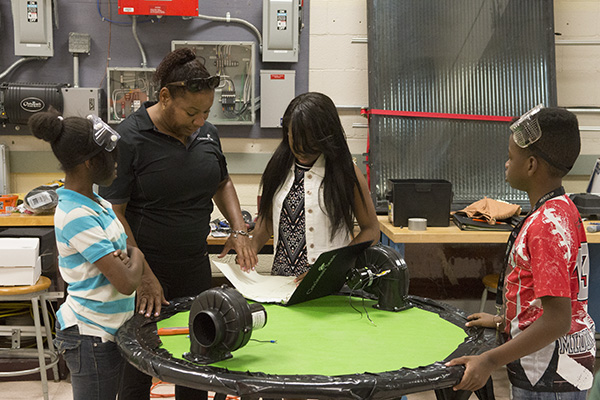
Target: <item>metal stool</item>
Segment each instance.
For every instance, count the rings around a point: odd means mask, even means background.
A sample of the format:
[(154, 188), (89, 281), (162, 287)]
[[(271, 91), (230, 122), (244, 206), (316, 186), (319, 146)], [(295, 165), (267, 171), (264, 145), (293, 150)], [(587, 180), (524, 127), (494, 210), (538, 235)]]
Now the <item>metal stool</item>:
[[(46, 370), (52, 368), (55, 382), (59, 381), (58, 369), (57, 364), (59, 359), (58, 353), (54, 347), (46, 302), (50, 298), (48, 291), (51, 281), (48, 277), (41, 276), (35, 285), (25, 286), (0, 287), (0, 302), (17, 301), (31, 301), (34, 321), (34, 327), (28, 326), (6, 325), (0, 326), (0, 335), (12, 337), (12, 344), (10, 349), (4, 348), (0, 349), (0, 355), (12, 358), (39, 358), (39, 367), (23, 370), (0, 372), (0, 377), (17, 376), (27, 375), (39, 371), (41, 377), (44, 400), (48, 400), (48, 386)], [(20, 340), (22, 336), (36, 336), (37, 349), (20, 349)], [(44, 329), (48, 344), (48, 349), (44, 349), (42, 328)], [(41, 302), (44, 325), (41, 324), (38, 306)], [(62, 293), (54, 294), (53, 298), (62, 297)], [(51, 360), (46, 364), (46, 357)]]
[(487, 300), (488, 292), (493, 293), (497, 293), (497, 289), (499, 274), (490, 274), (483, 277), (482, 281), (484, 285), (484, 289), (482, 294), (480, 308), (479, 312), (484, 312), (485, 304)]

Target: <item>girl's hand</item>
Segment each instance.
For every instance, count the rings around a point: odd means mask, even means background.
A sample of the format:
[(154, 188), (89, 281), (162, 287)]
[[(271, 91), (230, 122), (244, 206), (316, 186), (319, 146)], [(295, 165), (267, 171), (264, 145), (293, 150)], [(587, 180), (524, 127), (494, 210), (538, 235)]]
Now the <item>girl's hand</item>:
[(308, 271), (305, 272), (295, 278), (294, 281), (296, 284), (297, 285), (301, 282), (308, 272)]
[(131, 260), (127, 253), (124, 252), (120, 249), (119, 249), (114, 252), (113, 253), (114, 256), (119, 258), (128, 268), (131, 266)]

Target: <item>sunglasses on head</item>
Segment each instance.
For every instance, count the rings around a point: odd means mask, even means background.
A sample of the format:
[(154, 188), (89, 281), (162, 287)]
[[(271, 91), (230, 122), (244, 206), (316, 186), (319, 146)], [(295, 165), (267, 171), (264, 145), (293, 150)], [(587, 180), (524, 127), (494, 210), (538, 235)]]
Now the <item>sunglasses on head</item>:
[(193, 78), (183, 81), (179, 81), (168, 83), (164, 86), (177, 86), (184, 87), (191, 92), (196, 92), (207, 89), (213, 90), (220, 85), (221, 77), (217, 75), (204, 78)]

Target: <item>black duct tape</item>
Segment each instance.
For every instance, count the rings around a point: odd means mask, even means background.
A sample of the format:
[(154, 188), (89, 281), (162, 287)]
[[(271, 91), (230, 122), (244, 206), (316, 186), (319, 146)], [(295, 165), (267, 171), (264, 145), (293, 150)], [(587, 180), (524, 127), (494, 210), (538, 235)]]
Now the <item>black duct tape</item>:
[(312, 375), (271, 375), (258, 372), (238, 372), (216, 367), (197, 365), (180, 358), (176, 358), (166, 350), (160, 348), (161, 342), (157, 333), (156, 322), (170, 317), (180, 312), (189, 310), (194, 298), (177, 299), (162, 310), (160, 316), (147, 318), (137, 313), (119, 329), (116, 336), (116, 341), (125, 359), (141, 371), (169, 383), (226, 394), (256, 398), (281, 398), (358, 399), (390, 399), (417, 392), (450, 388), (459, 382), (464, 372), (464, 366), (445, 367), (444, 362), (461, 356), (479, 354), (495, 346), (495, 329), (465, 328), (467, 313), (452, 306), (432, 300), (415, 296), (408, 296), (409, 301), (416, 307), (439, 314), (442, 318), (464, 329), (468, 336), (446, 359), (426, 366), (413, 369), (406, 368), (382, 373), (368, 373), (334, 376)]

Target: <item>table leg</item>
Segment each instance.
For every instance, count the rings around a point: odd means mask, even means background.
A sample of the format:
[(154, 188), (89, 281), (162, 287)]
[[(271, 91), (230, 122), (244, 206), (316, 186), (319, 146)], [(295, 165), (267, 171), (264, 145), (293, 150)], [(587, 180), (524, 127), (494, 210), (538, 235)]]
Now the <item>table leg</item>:
[(381, 244), (388, 246), (396, 250), (400, 253), (402, 257), (404, 257), (405, 251), (405, 247), (404, 243), (396, 243), (391, 240), (388, 236), (383, 233), (381, 233), (381, 235), (380, 240)]

